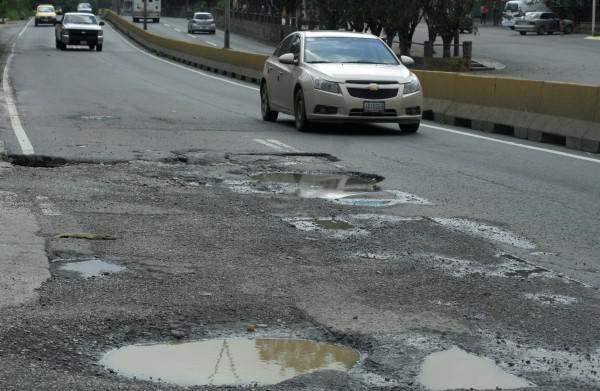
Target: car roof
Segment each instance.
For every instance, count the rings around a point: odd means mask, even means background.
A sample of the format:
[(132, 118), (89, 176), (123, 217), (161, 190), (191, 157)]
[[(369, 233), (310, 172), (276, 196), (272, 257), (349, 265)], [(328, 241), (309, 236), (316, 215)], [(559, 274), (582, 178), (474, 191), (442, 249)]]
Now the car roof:
[(299, 32), (306, 37), (333, 37), (331, 38), (339, 37), (356, 38), (375, 39), (379, 39), (376, 36), (368, 33), (347, 32), (343, 31), (326, 31), (320, 30), (322, 31), (305, 31)]
[(37, 7), (37, 8), (42, 7), (53, 7), (54, 9), (54, 5), (50, 4), (39, 4)]
[(69, 13), (65, 13), (64, 16), (75, 15), (93, 16), (95, 17), (95, 15), (88, 12), (67, 12)]
[(211, 14), (213, 13), (208, 12), (194, 12), (194, 15), (201, 14), (213, 15)]

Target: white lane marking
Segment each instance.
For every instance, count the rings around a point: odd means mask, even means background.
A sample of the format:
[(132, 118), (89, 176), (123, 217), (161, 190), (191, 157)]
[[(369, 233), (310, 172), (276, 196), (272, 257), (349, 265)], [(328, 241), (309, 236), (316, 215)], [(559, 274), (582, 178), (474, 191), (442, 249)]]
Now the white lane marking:
[(174, 30), (180, 33), (182, 32), (180, 29), (175, 27)]
[(212, 42), (206, 41), (202, 41), (204, 42), (215, 47), (219, 46), (218, 45)]
[(186, 34), (190, 37), (192, 38), (196, 38), (198, 37), (191, 34)]
[(538, 151), (561, 156), (568, 157), (575, 159), (596, 163), (600, 164), (600, 159), (593, 158), (554, 150), (537, 147), (499, 139), (470, 133), (451, 129), (439, 126), (432, 125), (428, 124), (421, 124), (426, 127), (451, 133), (465, 136), (499, 143), (513, 146), (526, 149)]
[(36, 196), (38, 203), (43, 215), (48, 216), (61, 216), (62, 214), (61, 212), (57, 210), (53, 203), (51, 202), (47, 196)]
[(285, 151), (282, 147), (276, 144), (273, 144), (266, 140), (260, 139), (254, 139), (255, 142), (269, 147), (275, 149), (279, 151)]
[(268, 139), (267, 141), (271, 143), (279, 146), (285, 150), (292, 152), (299, 152), (298, 150), (282, 142), (275, 139)]
[(259, 88), (237, 82), (213, 75), (184, 66), (178, 64), (164, 59), (156, 56), (136, 46), (125, 38), (111, 26), (109, 27), (121, 40), (134, 49), (143, 54), (154, 59), (173, 66), (182, 69), (189, 71), (210, 79), (222, 81), (222, 82), (255, 91), (259, 91)]
[[(12, 44), (3, 73), (2, 86), (5, 98), (6, 106), (12, 127), (23, 154), (28, 155), (34, 154), (34, 149), (22, 125), (15, 101), (14, 92), (9, 80), (9, 72), (11, 63), (14, 56), (14, 51), (17, 41)], [(17, 39), (25, 32), (31, 21), (31, 18), (19, 33)]]
[(170, 26), (172, 25), (164, 23), (164, 26), (168, 27), (172, 27)]

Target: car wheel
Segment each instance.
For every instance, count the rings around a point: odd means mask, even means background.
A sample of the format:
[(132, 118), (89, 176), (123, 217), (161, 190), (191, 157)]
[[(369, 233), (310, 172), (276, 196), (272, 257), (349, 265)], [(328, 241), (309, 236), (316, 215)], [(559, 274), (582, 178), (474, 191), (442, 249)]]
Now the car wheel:
[(139, 19), (137, 18), (133, 18), (133, 23), (138, 23), (139, 21)]
[(519, 31), (520, 35), (524, 36), (525, 34), (526, 36), (526, 31), (520, 31), (520, 33)]
[(515, 27), (514, 26), (510, 26), (511, 31), (512, 30), (515, 30)]
[(91, 51), (95, 49), (95, 45), (89, 45), (89, 50)]
[(302, 89), (299, 89), (296, 93), (294, 101), (294, 109), (295, 125), (297, 130), (303, 132), (309, 131), (311, 129), (311, 125), (306, 115), (306, 106), (304, 96)]
[(36, 18), (34, 25), (35, 23), (35, 26), (36, 28), (39, 24), (37, 19)]
[(55, 38), (55, 45), (56, 49), (60, 49), (61, 44), (59, 40)]
[(61, 42), (59, 42), (59, 49), (63, 51), (67, 49), (67, 45), (65, 43)]
[(547, 34), (548, 35), (553, 35), (553, 32), (552, 31), (548, 31)]
[(537, 33), (538, 35), (542, 35), (545, 34), (545, 30), (543, 26), (542, 26), (538, 28)]
[(573, 31), (573, 27), (569, 25), (567, 26), (565, 26), (564, 31), (565, 34), (571, 34)]
[(268, 91), (266, 82), (263, 82), (261, 86), (260, 92), (261, 98), (261, 111), (262, 117), (264, 121), (273, 122), (277, 120), (278, 116), (278, 112), (271, 110), (270, 104), (269, 102)]
[(103, 47), (103, 46), (102, 44), (98, 44), (96, 47), (96, 49), (98, 52), (102, 51)]
[(420, 126), (420, 121), (419, 123), (409, 124), (399, 124), (400, 129), (402, 133), (416, 133), (418, 130)]
[(155, 23), (159, 23), (159, 20), (161, 19), (157, 18), (155, 19), (153, 19), (154, 24)]

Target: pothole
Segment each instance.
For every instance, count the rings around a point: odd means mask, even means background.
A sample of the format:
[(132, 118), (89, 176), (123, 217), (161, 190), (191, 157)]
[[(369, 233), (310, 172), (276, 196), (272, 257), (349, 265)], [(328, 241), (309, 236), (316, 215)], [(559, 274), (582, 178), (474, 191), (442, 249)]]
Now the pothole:
[(447, 350), (433, 353), (426, 357), (424, 361), (417, 379), (419, 383), (429, 390), (476, 389), (480, 390), (495, 389), (511, 389), (535, 387), (535, 384), (507, 372), (495, 364), (493, 360), (468, 353), (456, 347)]
[(338, 345), (297, 339), (256, 339), (228, 338), (181, 343), (146, 345), (132, 345), (110, 351), (104, 355), (100, 361), (102, 365), (124, 376), (143, 380), (160, 381), (185, 386), (213, 385), (218, 386), (236, 386), (256, 384), (261, 385), (272, 385), (305, 374), (320, 370), (349, 371), (359, 360), (358, 351)]
[(78, 273), (84, 278), (97, 277), (120, 272), (126, 270), (126, 268), (116, 264), (103, 261), (99, 259), (92, 259), (65, 263), (58, 267), (60, 270)]
[(429, 201), (411, 194), (395, 190), (381, 190), (377, 185), (385, 179), (379, 175), (353, 173), (347, 174), (322, 174), (280, 173), (266, 173), (255, 175), (251, 177), (252, 182), (246, 183), (238, 181), (230, 183), (230, 189), (240, 193), (271, 193), (288, 194), (303, 198), (314, 199), (325, 199), (342, 205), (376, 207), (403, 204), (410, 204), (431, 205)]

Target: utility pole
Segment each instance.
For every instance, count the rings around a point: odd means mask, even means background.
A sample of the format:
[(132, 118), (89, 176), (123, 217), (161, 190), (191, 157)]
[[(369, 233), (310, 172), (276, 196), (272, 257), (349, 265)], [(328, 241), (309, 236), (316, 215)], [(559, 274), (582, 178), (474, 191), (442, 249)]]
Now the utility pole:
[(225, 21), (224, 42), (224, 48), (226, 49), (230, 49), (230, 36), (231, 14), (231, 0), (226, 0), (225, 3)]
[(597, 0), (593, 0), (592, 13), (592, 36), (594, 36), (596, 32), (596, 12)]
[(147, 30), (147, 15), (148, 17), (147, 10), (147, 4), (148, 0), (144, 0), (144, 5), (143, 12), (144, 16), (143, 27), (144, 30)]

